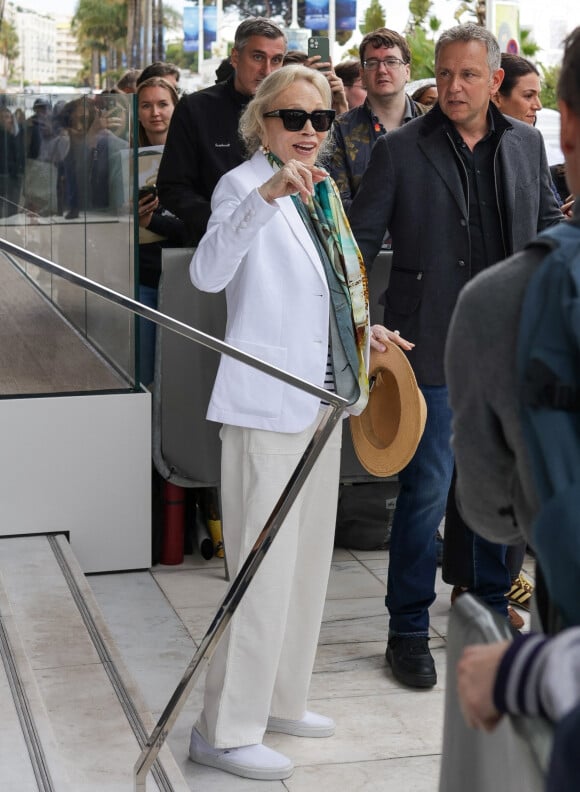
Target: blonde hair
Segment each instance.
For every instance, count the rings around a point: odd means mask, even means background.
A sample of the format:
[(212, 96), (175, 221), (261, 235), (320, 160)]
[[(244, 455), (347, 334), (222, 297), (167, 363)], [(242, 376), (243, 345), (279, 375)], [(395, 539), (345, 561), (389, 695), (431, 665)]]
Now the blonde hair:
[(332, 102), (332, 95), (328, 81), (319, 71), (300, 65), (287, 65), (273, 72), (262, 81), (254, 97), (249, 103), (241, 116), (239, 130), (249, 156), (253, 155), (260, 147), (265, 130), (265, 126), (263, 117), (264, 113), (277, 108), (273, 106), (278, 95), (296, 82), (301, 80), (311, 83), (318, 91), (322, 99), (330, 110)]
[[(145, 80), (138, 85), (136, 90), (137, 98), (137, 113), (138, 115), (139, 100), (143, 90), (150, 87), (161, 87), (169, 92), (173, 106), (175, 107), (179, 101), (179, 97), (177, 92), (173, 85), (162, 77), (154, 76)], [(152, 145), (140, 120), (138, 122), (138, 146), (143, 147)]]

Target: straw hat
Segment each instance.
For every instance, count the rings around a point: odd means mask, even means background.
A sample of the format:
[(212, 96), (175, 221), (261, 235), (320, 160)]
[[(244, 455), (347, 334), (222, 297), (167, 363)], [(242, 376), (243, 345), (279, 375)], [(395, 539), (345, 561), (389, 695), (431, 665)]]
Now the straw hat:
[(367, 471), (376, 476), (383, 477), (394, 475), (408, 464), (415, 452), (424, 430), (427, 412), (425, 400), (417, 385), (412, 368), (404, 352), (395, 343), (387, 342), (387, 351), (381, 352), (371, 349), (369, 372), (370, 392), (368, 404), (360, 416), (350, 416), (350, 425), (354, 448), (360, 462)]

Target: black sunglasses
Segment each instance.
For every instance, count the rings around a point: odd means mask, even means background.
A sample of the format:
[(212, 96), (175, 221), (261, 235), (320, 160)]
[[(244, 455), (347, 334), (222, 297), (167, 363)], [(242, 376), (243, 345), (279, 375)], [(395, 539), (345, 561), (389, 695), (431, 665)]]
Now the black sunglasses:
[(269, 118), (276, 117), (282, 119), (283, 125), (286, 130), (294, 132), (302, 130), (308, 120), (310, 120), (313, 127), (316, 132), (328, 132), (335, 117), (335, 110), (316, 110), (309, 114), (305, 110), (291, 109), (280, 109), (264, 113), (263, 118)]

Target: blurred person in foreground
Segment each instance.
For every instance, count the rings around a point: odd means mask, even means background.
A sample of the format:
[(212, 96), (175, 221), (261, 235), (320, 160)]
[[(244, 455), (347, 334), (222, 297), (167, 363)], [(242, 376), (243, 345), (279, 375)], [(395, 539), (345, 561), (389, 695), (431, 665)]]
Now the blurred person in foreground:
[[(223, 176), (214, 192), (209, 226), (190, 264), (193, 285), (208, 292), (226, 291), (228, 317), (225, 342), (347, 398), (354, 413), (362, 411), (368, 398), (367, 359), (369, 345), (383, 352), (387, 338), (408, 350), (413, 345), (379, 325), (369, 328), (365, 270), (331, 179), (316, 163), (334, 117), (328, 80), (316, 70), (298, 65), (285, 67), (265, 79), (241, 118), (240, 129), (251, 159)], [(332, 554), (339, 477), (342, 428), (339, 424), (323, 450), (231, 622), (210, 663), (206, 682), (203, 711), (191, 734), (191, 760), (244, 777), (263, 780), (287, 778), (294, 771), (291, 759), (261, 744), (266, 730), (304, 737), (330, 737), (335, 730), (333, 719), (306, 710)], [(231, 574), (236, 576), (319, 423), (324, 408), (316, 398), (223, 355), (209, 405), (207, 419), (222, 423), (222, 491), (224, 536)]]
[[(545, 258), (546, 248), (530, 247), (476, 277), (460, 295), (450, 328), (446, 354), (446, 366), (453, 417), (453, 445), (457, 463), (457, 500), (467, 522), (493, 542), (514, 542), (525, 540), (533, 546), (532, 525), (540, 506), (522, 426), (521, 393), (516, 361), (520, 311), (528, 282)], [(547, 782), (549, 792), (577, 788), (580, 762), (577, 748), (580, 742), (580, 628), (573, 627), (552, 638), (537, 632), (519, 636), (514, 641), (466, 647), (457, 668), (460, 704), (468, 726), (492, 731), (505, 713), (543, 715), (556, 723), (554, 746)], [(565, 157), (568, 185), (572, 195), (580, 195), (580, 28), (576, 28), (566, 40), (558, 90), (561, 119), (561, 147)], [(543, 631), (551, 632), (554, 628), (549, 602), (538, 590), (538, 604)], [(576, 200), (572, 222), (580, 227), (580, 210)], [(568, 559), (561, 560), (563, 570)]]
[[(504, 71), (504, 79), (492, 99), (500, 111), (525, 123), (535, 126), (538, 112), (542, 110), (542, 104), (540, 99), (541, 89), (540, 75), (538, 69), (528, 59), (509, 53), (502, 53), (501, 64)], [(512, 582), (508, 598), (512, 603), (529, 610), (534, 586), (521, 571), (527, 543), (523, 542), (518, 545), (511, 545), (507, 547), (506, 559)], [(557, 201), (561, 203), (560, 197), (553, 188)]]

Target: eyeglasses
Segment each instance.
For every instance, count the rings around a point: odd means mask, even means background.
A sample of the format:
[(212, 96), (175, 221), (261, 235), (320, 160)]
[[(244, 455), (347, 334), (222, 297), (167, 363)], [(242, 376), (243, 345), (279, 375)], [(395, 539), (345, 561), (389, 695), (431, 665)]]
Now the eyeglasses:
[(381, 59), (373, 58), (363, 61), (363, 65), (364, 69), (370, 71), (377, 70), (381, 64), (385, 65), (389, 70), (395, 70), (406, 64), (405, 61), (395, 57), (387, 57), (389, 58)]
[(263, 118), (281, 118), (284, 128), (288, 131), (296, 132), (302, 130), (309, 119), (313, 127), (316, 132), (328, 132), (335, 117), (335, 110), (316, 110), (309, 114), (305, 110), (291, 109), (280, 109), (264, 113)]

